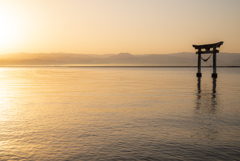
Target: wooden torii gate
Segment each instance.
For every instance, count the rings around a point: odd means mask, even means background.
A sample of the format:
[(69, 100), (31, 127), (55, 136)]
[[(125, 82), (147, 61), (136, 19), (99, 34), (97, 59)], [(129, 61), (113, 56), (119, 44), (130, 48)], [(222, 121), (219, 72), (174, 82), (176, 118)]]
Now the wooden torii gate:
[[(223, 41), (220, 42), (212, 44), (197, 45), (193, 45), (194, 48), (198, 50), (196, 53), (197, 55), (198, 53), (198, 73), (195, 75), (198, 77), (202, 77), (201, 68), (201, 58), (202, 60), (201, 54), (207, 54), (212, 53), (213, 55), (213, 71), (212, 76), (213, 78), (217, 78), (216, 67), (216, 53), (219, 53), (219, 50), (215, 49), (219, 47), (223, 44)], [(206, 61), (210, 58), (211, 54), (208, 58), (204, 60)], [(201, 50), (204, 49), (204, 51)]]

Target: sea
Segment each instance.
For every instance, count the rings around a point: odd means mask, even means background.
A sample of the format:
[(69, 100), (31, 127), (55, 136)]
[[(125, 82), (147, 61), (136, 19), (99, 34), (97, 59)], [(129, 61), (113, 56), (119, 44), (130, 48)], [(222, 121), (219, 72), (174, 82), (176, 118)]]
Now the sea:
[(153, 160), (202, 161), (240, 160), (240, 68), (226, 67), (217, 68), (218, 78), (211, 78), (212, 68), (208, 67), (202, 68), (202, 78), (196, 78), (197, 67), (165, 67), (93, 66), (33, 66), (31, 67), (0, 67), (0, 161), (12, 160), (33, 161), (72, 161), (76, 160), (91, 161), (114, 161), (123, 160), (136, 161), (140, 160), (149, 161)]

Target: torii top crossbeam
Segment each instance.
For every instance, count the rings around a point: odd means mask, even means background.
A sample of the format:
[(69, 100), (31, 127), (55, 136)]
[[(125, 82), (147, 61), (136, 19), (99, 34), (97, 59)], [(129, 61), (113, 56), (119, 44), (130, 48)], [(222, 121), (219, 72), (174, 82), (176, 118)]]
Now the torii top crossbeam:
[[(220, 42), (212, 44), (197, 45), (193, 45), (194, 48), (199, 50), (198, 51), (197, 53), (196, 51), (196, 54), (200, 54), (213, 53), (218, 53), (219, 51), (215, 49), (219, 47), (223, 44), (223, 41), (220, 41)], [(201, 51), (201, 49), (205, 49), (205, 51)], [(213, 48), (213, 49), (211, 52), (210, 49)]]

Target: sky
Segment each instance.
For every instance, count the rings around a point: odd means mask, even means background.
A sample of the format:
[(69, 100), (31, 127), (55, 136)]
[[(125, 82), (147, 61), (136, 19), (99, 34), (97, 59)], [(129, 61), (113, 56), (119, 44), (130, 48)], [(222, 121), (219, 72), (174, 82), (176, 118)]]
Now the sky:
[(97, 54), (115, 54), (123, 52), (127, 52), (133, 54), (164, 54), (182, 52), (195, 52), (192, 44), (200, 45), (201, 44), (215, 43), (224, 40), (224, 44), (220, 47), (220, 52), (240, 53), (240, 0), (0, 0), (0, 54), (23, 52), (34, 53), (57, 53), (61, 52), (68, 53)]

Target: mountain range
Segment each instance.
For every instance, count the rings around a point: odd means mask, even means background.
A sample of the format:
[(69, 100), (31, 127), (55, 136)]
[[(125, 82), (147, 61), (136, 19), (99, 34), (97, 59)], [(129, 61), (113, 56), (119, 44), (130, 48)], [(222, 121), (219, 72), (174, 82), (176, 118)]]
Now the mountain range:
[[(83, 54), (61, 53), (15, 53), (0, 55), (0, 66), (19, 65), (104, 65), (108, 66), (113, 65), (121, 66), (125, 65), (136, 66), (196, 66), (198, 57), (197, 54), (189, 52), (180, 52), (182, 53), (164, 54), (153, 54), (137, 55), (133, 55), (129, 53), (109, 54), (102, 55), (92, 54)], [(240, 66), (240, 53), (217, 53), (217, 66)], [(206, 62), (202, 61), (202, 66), (212, 66), (212, 57)], [(211, 54), (201, 54), (204, 59), (208, 58)]]

